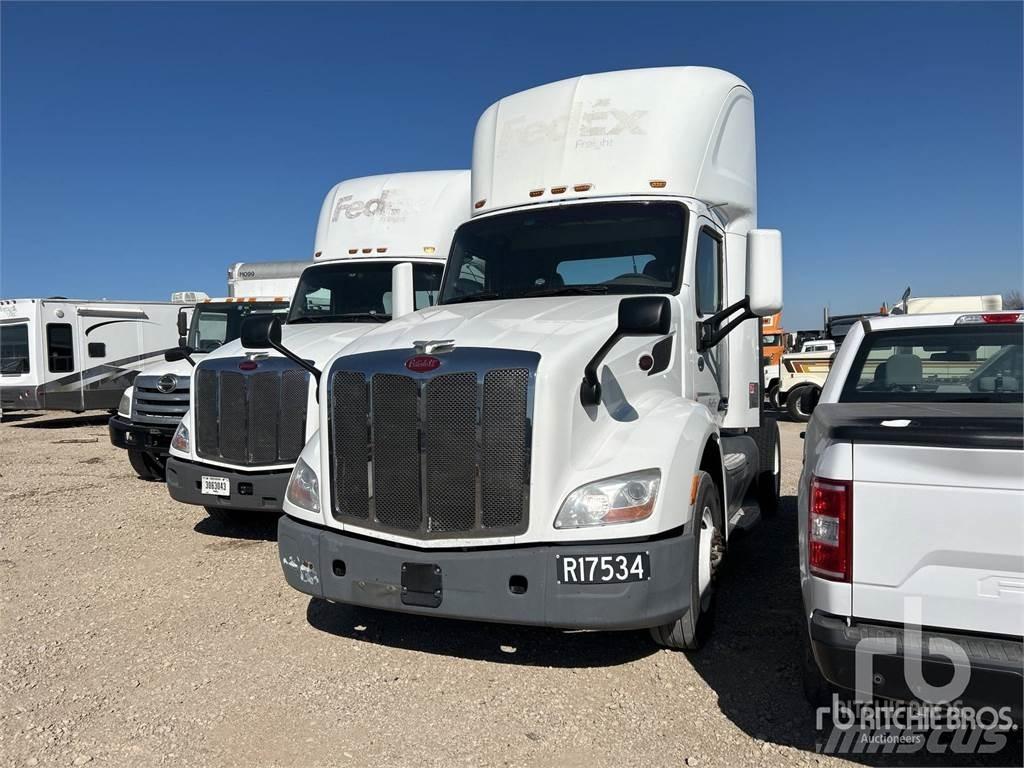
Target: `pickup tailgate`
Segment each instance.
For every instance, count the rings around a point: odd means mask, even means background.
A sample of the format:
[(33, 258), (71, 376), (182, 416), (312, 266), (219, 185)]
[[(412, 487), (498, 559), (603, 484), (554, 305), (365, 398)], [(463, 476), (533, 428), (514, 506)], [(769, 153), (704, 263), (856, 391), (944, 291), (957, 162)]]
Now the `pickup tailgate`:
[(853, 444), (852, 614), (900, 623), (913, 618), (904, 599), (920, 597), (921, 625), (1003, 635), (1024, 635), (1024, 450), (1020, 450), (1022, 420), (939, 416), (934, 411), (907, 415), (910, 423), (903, 427), (881, 427), (880, 421), (846, 424), (839, 429)]

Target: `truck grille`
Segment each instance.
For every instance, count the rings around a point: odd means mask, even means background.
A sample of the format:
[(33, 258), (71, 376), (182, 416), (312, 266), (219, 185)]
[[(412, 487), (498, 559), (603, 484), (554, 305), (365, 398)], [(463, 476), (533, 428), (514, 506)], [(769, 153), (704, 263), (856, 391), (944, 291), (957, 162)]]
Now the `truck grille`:
[[(135, 377), (131, 417), (133, 423), (170, 426), (176, 426), (189, 408), (190, 380), (187, 376), (176, 377), (162, 377), (145, 375)], [(161, 391), (161, 382), (164, 388), (171, 391)], [(170, 387), (173, 378), (174, 387)]]
[(272, 358), (259, 361), (254, 371), (239, 370), (239, 358), (205, 362), (196, 369), (195, 423), (197, 455), (203, 458), (227, 462), (240, 466), (256, 466), (295, 462), (305, 443), (309, 374), (288, 361)]
[(409, 373), (402, 365), (410, 353), (368, 353), (339, 359), (330, 373), (330, 425), (333, 514), (340, 521), (421, 538), (508, 536), (527, 530), (532, 402), (531, 385), (540, 356), (527, 352), (462, 349), (441, 355), (442, 367), (429, 374)]

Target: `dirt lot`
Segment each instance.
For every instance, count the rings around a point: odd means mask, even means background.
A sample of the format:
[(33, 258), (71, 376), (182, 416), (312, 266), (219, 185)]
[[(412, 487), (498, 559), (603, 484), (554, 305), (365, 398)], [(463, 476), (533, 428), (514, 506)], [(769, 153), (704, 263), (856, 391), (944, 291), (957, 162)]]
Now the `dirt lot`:
[(812, 712), (801, 696), (794, 488), (800, 464), (800, 425), (784, 424), (784, 507), (779, 517), (760, 527), (733, 552), (732, 567), (723, 580), (716, 634), (708, 648), (691, 656), (657, 649), (644, 633), (576, 633), (406, 617), (312, 601), (287, 587), (277, 564), (274, 524), (228, 529), (207, 518), (201, 509), (172, 502), (162, 485), (135, 479), (124, 453), (109, 445), (105, 416), (59, 414), (8, 419), (0, 428), (0, 498), (4, 512), (0, 548), (3, 642), (0, 652), (0, 764), (7, 765), (401, 765), (756, 765), (841, 763), (816, 754)]

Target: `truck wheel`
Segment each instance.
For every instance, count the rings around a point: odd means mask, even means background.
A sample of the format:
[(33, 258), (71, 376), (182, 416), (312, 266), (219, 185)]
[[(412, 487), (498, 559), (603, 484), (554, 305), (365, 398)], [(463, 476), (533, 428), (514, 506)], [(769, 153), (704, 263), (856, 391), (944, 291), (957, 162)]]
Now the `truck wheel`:
[(761, 427), (752, 431), (759, 453), (759, 469), (756, 480), (757, 499), (762, 516), (766, 518), (771, 517), (778, 511), (781, 485), (781, 442), (777, 420), (766, 416)]
[(807, 422), (810, 418), (809, 414), (805, 413), (802, 406), (802, 399), (812, 385), (803, 385), (788, 391), (786, 399), (786, 408), (789, 415), (794, 421), (801, 422)]
[(154, 473), (150, 458), (146, 452), (135, 449), (129, 449), (127, 451), (130, 464), (141, 480), (150, 480), (163, 479), (163, 474), (157, 475)]
[(700, 648), (710, 635), (714, 616), (715, 578), (724, 556), (724, 539), (721, 531), (722, 511), (720, 496), (709, 474), (701, 471), (699, 475), (698, 487), (694, 508), (694, 553), (689, 583), (690, 597), (688, 610), (674, 622), (649, 629), (653, 640), (661, 646), (682, 650), (694, 650)]
[(767, 392), (767, 396), (769, 404), (773, 409), (777, 410), (780, 408), (779, 393), (779, 386), (777, 382), (770, 385)]

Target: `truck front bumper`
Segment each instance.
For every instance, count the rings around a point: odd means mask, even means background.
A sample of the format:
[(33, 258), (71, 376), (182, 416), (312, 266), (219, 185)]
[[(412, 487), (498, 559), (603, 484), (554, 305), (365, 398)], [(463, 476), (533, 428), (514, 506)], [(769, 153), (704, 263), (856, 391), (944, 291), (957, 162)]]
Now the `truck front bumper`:
[[(655, 540), (564, 545), (531, 545), (473, 550), (422, 550), (383, 543), (314, 526), (283, 515), (278, 528), (279, 555), (287, 582), (298, 591), (331, 601), (388, 610), (461, 619), (580, 629), (632, 629), (663, 625), (676, 619), (688, 610), (692, 567), (692, 531)], [(650, 558), (650, 578), (644, 581), (591, 585), (559, 583), (556, 572), (560, 555), (613, 555), (646, 551)], [(422, 578), (411, 594), (403, 590), (404, 574), (413, 572), (426, 573), (436, 591), (422, 592)]]
[(108, 429), (111, 441), (114, 446), (125, 449), (138, 449), (162, 457), (167, 457), (171, 440), (175, 431), (176, 427), (137, 424), (119, 415), (113, 415), (108, 422)]
[[(261, 472), (238, 472), (219, 467), (194, 463), (171, 456), (167, 461), (166, 472), (166, 484), (171, 497), (180, 502), (194, 505), (252, 511), (280, 512), (291, 470), (284, 470)], [(202, 493), (202, 479), (204, 475), (229, 479), (230, 496), (219, 496)]]
[[(951, 641), (963, 649), (969, 661), (970, 673), (967, 688), (959, 698), (962, 704), (977, 709), (984, 707), (1009, 707), (1015, 721), (1020, 722), (1022, 715), (1022, 692), (1024, 688), (1024, 643), (1019, 639), (927, 630), (922, 632), (921, 671), (925, 680), (932, 685), (943, 685), (952, 679), (954, 670), (950, 657), (929, 653), (930, 640), (938, 639)], [(884, 698), (908, 701), (915, 698), (907, 682), (904, 667), (904, 627), (857, 622), (848, 624), (845, 618), (815, 611), (810, 618), (810, 640), (813, 653), (822, 675), (831, 683), (847, 690), (856, 690), (857, 645), (867, 638), (896, 639), (896, 654), (861, 654), (871, 662), (873, 690), (859, 692)]]

